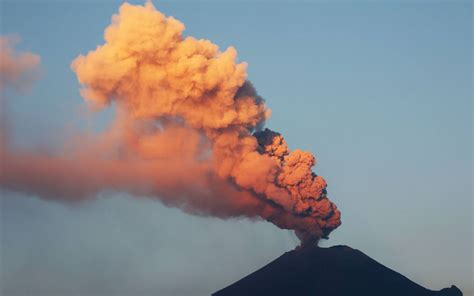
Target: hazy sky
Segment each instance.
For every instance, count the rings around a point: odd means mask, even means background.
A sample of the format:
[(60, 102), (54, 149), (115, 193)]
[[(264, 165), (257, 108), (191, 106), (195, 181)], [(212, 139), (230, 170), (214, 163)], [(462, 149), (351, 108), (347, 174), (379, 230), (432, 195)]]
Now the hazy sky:
[[(327, 179), (329, 195), (341, 210), (343, 223), (322, 246), (345, 244), (356, 248), (428, 288), (439, 289), (455, 283), (467, 295), (473, 295), (472, 143), (472, 6), (470, 2), (419, 2), (415, 4), (393, 1), (352, 2), (328, 2), (311, 3), (189, 2), (155, 2), (157, 9), (182, 21), (186, 26), (185, 34), (212, 40), (222, 48), (235, 45), (240, 60), (248, 62), (249, 77), (274, 113), (266, 125), (285, 136), (291, 148), (311, 150), (318, 160), (316, 171)], [(158, 201), (118, 194), (103, 194), (96, 200), (73, 206), (40, 200), (33, 196), (1, 191), (1, 286), (5, 295), (207, 295), (237, 280), (295, 247), (298, 241), (291, 232), (278, 229), (270, 223), (193, 217), (163, 206)], [(41, 55), (41, 77), (28, 94), (9, 93), (7, 114), (16, 145), (28, 148), (54, 146), (72, 128), (101, 128), (110, 116), (110, 110), (84, 119), (84, 105), (76, 78), (69, 65), (73, 59), (103, 43), (102, 32), (120, 5), (119, 1), (1, 1), (1, 34), (16, 33), (23, 39), (17, 48)]]

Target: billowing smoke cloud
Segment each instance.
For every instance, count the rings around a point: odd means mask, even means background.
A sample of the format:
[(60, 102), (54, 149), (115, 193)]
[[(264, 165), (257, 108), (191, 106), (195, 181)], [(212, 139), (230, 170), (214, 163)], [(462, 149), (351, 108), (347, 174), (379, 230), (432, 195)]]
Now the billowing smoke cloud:
[[(20, 41), (19, 37), (15, 35), (10, 35), (8, 36), (0, 36), (0, 154), (3, 150), (3, 148), (8, 136), (7, 131), (7, 123), (6, 108), (7, 110), (6, 93), (6, 89), (12, 89), (16, 91), (22, 91), (29, 90), (33, 82), (38, 76), (38, 71), (40, 62), (40, 58), (38, 55), (28, 52), (17, 53), (14, 49), (14, 45)], [(0, 165), (0, 174), (3, 169)]]
[(38, 72), (37, 71), (40, 61), (40, 56), (30, 53), (15, 53), (13, 47), (20, 39), (16, 36), (0, 36), (0, 91), (7, 87), (5, 86), (10, 86), (20, 90), (29, 88), (31, 84), (37, 77)]
[(270, 112), (247, 79), (246, 63), (236, 63), (236, 50), (231, 47), (222, 52), (212, 42), (183, 36), (184, 25), (172, 17), (165, 17), (148, 1), (144, 6), (122, 5), (118, 15), (113, 16), (112, 23), (105, 31), (105, 43), (86, 55), (77, 57), (71, 66), (83, 87), (80, 93), (93, 108), (102, 108), (115, 102), (119, 114), (110, 130), (92, 139), (82, 140), (60, 156), (44, 156), (8, 151), (4, 173), (0, 174), (0, 184), (7, 188), (26, 191), (50, 198), (77, 201), (92, 197), (103, 190), (122, 190), (137, 195), (157, 198), (167, 205), (179, 207), (187, 212), (224, 218), (235, 217), (263, 218), (284, 229), (293, 229), (304, 243), (314, 242), (327, 235), (340, 224), (340, 214), (335, 205), (326, 197), (326, 181), (311, 171), (317, 161), (311, 153), (298, 150), (290, 151), (283, 137), (278, 133), (262, 127)]

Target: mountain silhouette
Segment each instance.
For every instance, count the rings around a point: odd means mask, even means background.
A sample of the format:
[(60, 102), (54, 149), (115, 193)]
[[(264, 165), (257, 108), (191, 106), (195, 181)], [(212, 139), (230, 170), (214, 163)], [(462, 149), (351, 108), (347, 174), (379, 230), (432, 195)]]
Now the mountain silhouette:
[(384, 266), (358, 250), (345, 246), (334, 246), (329, 248), (309, 247), (287, 252), (262, 268), (225, 288), (211, 295), (216, 296), (242, 296), (267, 295), (271, 296), (286, 295), (304, 296), (308, 295), (315, 296), (409, 296), (462, 296), (462, 292), (455, 285), (437, 292), (427, 289), (417, 284), (400, 274)]

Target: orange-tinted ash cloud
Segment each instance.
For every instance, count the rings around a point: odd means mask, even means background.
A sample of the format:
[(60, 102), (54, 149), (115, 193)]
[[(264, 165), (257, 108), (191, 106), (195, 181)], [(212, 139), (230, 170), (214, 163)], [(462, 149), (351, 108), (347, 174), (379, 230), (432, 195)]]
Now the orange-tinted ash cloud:
[(27, 89), (36, 78), (37, 76), (37, 71), (40, 61), (40, 56), (28, 52), (22, 53), (16, 53), (12, 47), (20, 40), (17, 36), (0, 36), (0, 91), (4, 89), (7, 86), (11, 86), (17, 89)]
[(0, 175), (0, 183), (3, 187), (35, 193), (48, 198), (71, 200), (82, 200), (105, 190), (120, 190), (159, 199), (165, 204), (178, 207), (193, 214), (218, 216), (222, 218), (239, 217), (262, 218), (284, 229), (293, 229), (303, 243), (316, 242), (341, 224), (339, 210), (327, 197), (325, 180), (311, 171), (317, 160), (311, 153), (299, 150), (290, 151), (283, 137), (278, 133), (262, 127), (270, 112), (247, 78), (246, 63), (236, 63), (237, 52), (231, 47), (222, 52), (213, 42), (183, 36), (184, 25), (172, 17), (167, 17), (155, 9), (150, 1), (143, 6), (122, 5), (118, 14), (113, 16), (112, 23), (105, 31), (105, 43), (94, 50), (75, 59), (71, 66), (82, 86), (81, 95), (94, 108), (102, 108), (115, 103), (119, 111), (115, 123), (108, 132), (92, 140), (84, 141), (81, 148), (62, 156), (48, 157), (9, 151), (4, 173)]

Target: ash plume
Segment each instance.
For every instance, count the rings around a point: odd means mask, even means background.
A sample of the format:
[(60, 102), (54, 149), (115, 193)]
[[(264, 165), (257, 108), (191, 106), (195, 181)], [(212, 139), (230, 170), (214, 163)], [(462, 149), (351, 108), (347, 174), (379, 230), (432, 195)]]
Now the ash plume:
[(0, 185), (8, 189), (30, 192), (45, 198), (67, 201), (80, 201), (92, 197), (105, 190), (118, 190), (161, 200), (166, 205), (178, 207), (189, 213), (223, 218), (244, 217), (268, 220), (281, 228), (294, 230), (303, 243), (313, 243), (326, 236), (341, 224), (339, 210), (327, 197), (325, 180), (311, 171), (317, 160), (311, 153), (299, 150), (290, 151), (282, 135), (268, 129), (261, 129), (271, 113), (247, 78), (246, 63), (236, 63), (237, 52), (232, 46), (223, 51), (210, 41), (183, 36), (184, 25), (172, 17), (167, 17), (155, 9), (151, 1), (142, 6), (124, 3), (104, 33), (105, 43), (84, 55), (79, 56), (70, 64), (82, 86), (81, 94), (92, 109), (104, 108), (112, 104), (117, 106), (118, 114), (109, 130), (92, 138), (80, 139), (77, 145), (53, 156), (13, 151), (6, 145), (1, 145), (5, 157), (4, 168), (0, 174)]
[(0, 91), (9, 86), (21, 90), (29, 88), (32, 82), (36, 79), (38, 74), (37, 70), (40, 62), (40, 56), (28, 52), (20, 53), (14, 51), (14, 45), (20, 41), (19, 37), (13, 35), (11, 36), (0, 36)]

